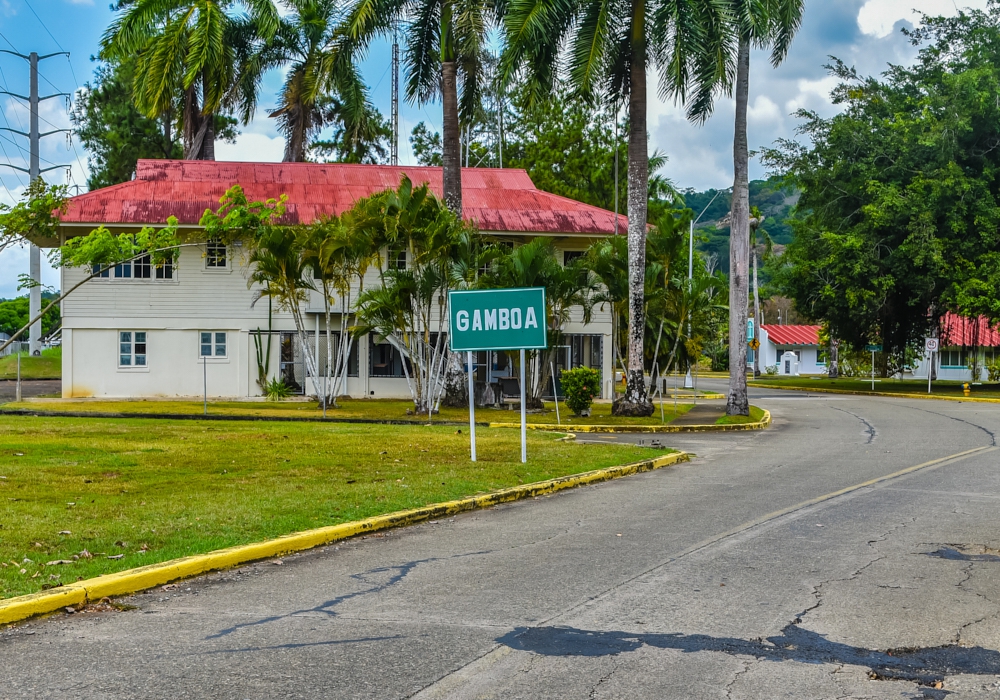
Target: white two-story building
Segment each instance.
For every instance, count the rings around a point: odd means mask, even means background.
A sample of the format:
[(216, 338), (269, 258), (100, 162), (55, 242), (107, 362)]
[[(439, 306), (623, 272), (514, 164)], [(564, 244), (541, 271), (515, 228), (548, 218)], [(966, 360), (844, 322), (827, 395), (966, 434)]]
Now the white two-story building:
[[(65, 397), (193, 397), (206, 391), (210, 397), (246, 398), (260, 395), (254, 334), (262, 329), (266, 346), (269, 307), (248, 284), (248, 267), (242, 247), (207, 243), (181, 249), (175, 264), (158, 269), (143, 259), (117, 267), (80, 287), (62, 302), (63, 374), (62, 390)], [(416, 184), (427, 182), (439, 197), (443, 188), (441, 168), (330, 164), (244, 163), (151, 160), (139, 162), (135, 180), (74, 197), (61, 220), (59, 243), (103, 225), (117, 233), (137, 232), (144, 226), (158, 226), (174, 215), (184, 228), (196, 229), (205, 209), (218, 209), (220, 198), (231, 185), (240, 184), (252, 201), (288, 195), (286, 223), (310, 223), (323, 215), (338, 214), (349, 208), (357, 199), (398, 185), (404, 173)], [(463, 213), (483, 234), (516, 244), (541, 236), (552, 237), (563, 263), (580, 254), (595, 240), (627, 229), (625, 218), (601, 209), (538, 190), (523, 169), (463, 169)], [(400, 354), (374, 336), (357, 338), (350, 362), (346, 394), (356, 397), (409, 397)], [(566, 338), (558, 356), (560, 367), (590, 366), (602, 371), (604, 396), (611, 396), (612, 361), (610, 308), (597, 309), (588, 325), (577, 312), (565, 328)], [(272, 317), (270, 376), (280, 376), (302, 393), (316, 393), (305, 371), (303, 357), (291, 315), (275, 308)], [(322, 297), (313, 292), (306, 308), (311, 342), (315, 343), (321, 363), (325, 360), (325, 330)], [(486, 382), (513, 373), (504, 353), (490, 352), (477, 357), (477, 381)], [(86, 276), (90, 270), (63, 268), (61, 284), (64, 291)], [(405, 265), (407, 260), (396, 255), (387, 264)], [(378, 282), (374, 270), (367, 287)]]

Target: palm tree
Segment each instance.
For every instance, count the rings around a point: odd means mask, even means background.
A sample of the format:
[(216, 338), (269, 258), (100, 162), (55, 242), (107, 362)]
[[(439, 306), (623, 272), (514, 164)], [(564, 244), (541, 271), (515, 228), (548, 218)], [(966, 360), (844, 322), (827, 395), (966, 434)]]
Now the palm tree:
[[(752, 206), (750, 212), (749, 224), (750, 232), (750, 245), (753, 257), (753, 284), (754, 306), (754, 320), (755, 338), (760, 339), (760, 328), (762, 324), (762, 316), (760, 306), (758, 271), (759, 264), (758, 245), (758, 236), (762, 237), (765, 259), (770, 255), (773, 249), (773, 240), (765, 229), (761, 228), (766, 217), (762, 213), (757, 206)], [(760, 354), (759, 349), (754, 354), (754, 377), (760, 376)]]
[[(178, 93), (182, 93), (182, 111), (184, 159), (214, 160), (215, 117), (223, 107), (236, 78), (237, 47), (248, 36), (270, 37), (278, 28), (278, 13), (271, 0), (120, 0), (114, 8), (121, 12), (102, 36), (101, 57), (108, 60), (121, 61), (135, 57), (136, 67), (132, 90), (136, 106), (149, 117), (156, 118), (173, 112)], [(237, 7), (249, 9), (249, 16), (231, 13)]]
[(444, 200), (449, 209), (460, 216), (462, 209), (460, 123), (472, 123), (483, 93), (483, 69), (489, 30), (498, 24), (503, 4), (501, 0), (356, 0), (342, 29), (356, 51), (361, 51), (377, 36), (392, 35), (404, 23), (405, 59), (408, 75), (406, 97), (420, 105), (441, 97), (443, 111), (442, 146)]
[(368, 98), (367, 90), (349, 52), (344, 49), (344, 38), (338, 31), (340, 22), (344, 19), (343, 3), (338, 0), (286, 0), (284, 4), (292, 13), (282, 19), (272, 39), (242, 43), (253, 47), (240, 57), (240, 74), (236, 91), (240, 114), (244, 121), (249, 121), (255, 112), (260, 81), (268, 70), (289, 64), (285, 81), (278, 98), (278, 106), (268, 115), (279, 120), (279, 128), (285, 138), (284, 162), (304, 162), (312, 137), (327, 124), (340, 121), (346, 132), (342, 139), (349, 145), (372, 136), (369, 131), (379, 125), (377, 113)]
[[(747, 362), (747, 324), (749, 248), (750, 242), (749, 161), (747, 130), (750, 54), (751, 48), (771, 48), (771, 65), (776, 66), (782, 62), (800, 25), (805, 0), (726, 0), (731, 26), (731, 34), (735, 42), (735, 52), (731, 51), (724, 58), (726, 66), (725, 76), (735, 72), (735, 100), (736, 104), (734, 150), (734, 188), (732, 198), (730, 243), (730, 382), (727, 404), (727, 415), (749, 415), (746, 372)], [(688, 110), (690, 118), (704, 120), (712, 111), (713, 93), (720, 88), (728, 92), (732, 86), (728, 81), (715, 79), (700, 83), (697, 98)]]
[(650, 415), (654, 408), (647, 398), (644, 375), (645, 285), (645, 246), (649, 176), (647, 133), (647, 67), (651, 64), (660, 69), (662, 94), (684, 99), (693, 79), (714, 84), (725, 78), (718, 73), (725, 54), (723, 0), (630, 0), (618, 3), (595, 0), (567, 3), (556, 0), (510, 0), (504, 20), (507, 46), (502, 61), (502, 75), (510, 81), (523, 69), (535, 94), (540, 97), (556, 88), (560, 52), (568, 45), (569, 80), (582, 96), (591, 98), (599, 94), (607, 104), (628, 103), (629, 135), (627, 166), (628, 190), (628, 277), (629, 283), (627, 389), (623, 399), (615, 403), (614, 412), (621, 415)]

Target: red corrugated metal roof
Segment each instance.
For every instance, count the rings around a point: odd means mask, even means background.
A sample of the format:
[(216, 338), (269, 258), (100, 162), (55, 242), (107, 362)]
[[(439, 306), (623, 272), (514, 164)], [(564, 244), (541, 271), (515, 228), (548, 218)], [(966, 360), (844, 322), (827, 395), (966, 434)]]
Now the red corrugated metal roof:
[(816, 325), (763, 325), (762, 328), (766, 331), (769, 341), (775, 345), (819, 345), (819, 332), (822, 326)]
[[(438, 167), (388, 166), (345, 164), (277, 163), (235, 163), (208, 161), (139, 160), (135, 180), (73, 197), (62, 219), (63, 223), (138, 225), (163, 223), (172, 214), (183, 224), (197, 224), (206, 209), (218, 209), (220, 198), (231, 185), (240, 184), (251, 201), (289, 195), (286, 223), (309, 223), (324, 214), (340, 214), (359, 198), (384, 189), (397, 187), (404, 173), (416, 184), (427, 182), (434, 193), (442, 196), (442, 169)], [(615, 213), (538, 190), (524, 170), (468, 168), (462, 170), (464, 218), (475, 222), (481, 231), (562, 234), (614, 234)], [(627, 217), (619, 214), (618, 231), (625, 233)]]
[(941, 319), (941, 346), (990, 347), (1000, 347), (1000, 327), (991, 324), (987, 318), (981, 317), (974, 319), (959, 316), (949, 312)]

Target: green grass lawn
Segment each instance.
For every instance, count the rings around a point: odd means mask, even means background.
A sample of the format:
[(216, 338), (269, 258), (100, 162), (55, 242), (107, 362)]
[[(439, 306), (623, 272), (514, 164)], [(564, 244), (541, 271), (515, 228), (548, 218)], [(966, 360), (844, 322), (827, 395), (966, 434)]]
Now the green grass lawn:
[(731, 425), (751, 423), (761, 421), (764, 417), (765, 411), (759, 407), (750, 405), (750, 416), (723, 416), (716, 421), (716, 425)]
[[(753, 386), (780, 388), (831, 389), (859, 392), (872, 392), (872, 384), (870, 379), (856, 378), (843, 378), (832, 380), (825, 377), (771, 377), (763, 376), (749, 383)], [(916, 380), (876, 379), (874, 392), (927, 394), (927, 380)], [(946, 381), (934, 381), (932, 385), (933, 394), (945, 396), (963, 396), (962, 382)], [(985, 383), (971, 386), (971, 395), (975, 397), (1000, 399), (1000, 383)]]
[[(33, 357), (25, 353), (21, 353), (21, 379), (55, 379), (61, 377), (61, 347), (48, 349), (43, 350), (40, 357)], [(0, 359), (0, 379), (17, 379), (17, 355), (10, 355)]]
[[(528, 436), (528, 463), (521, 465), (517, 431), (478, 429), (478, 463), (468, 461), (468, 433), (453, 426), (393, 426), (338, 424), (217, 422), (123, 419), (30, 418), (0, 416), (0, 598), (35, 592), (47, 586), (298, 531), (434, 503), (501, 488), (645, 459), (664, 452), (628, 445), (584, 445), (560, 441), (557, 434), (533, 433)], [(73, 563), (45, 565), (60, 559)]]
[[(198, 401), (115, 401), (46, 399), (42, 401), (3, 404), (5, 408), (24, 408), (49, 411), (98, 412), (137, 414), (152, 413), (199, 414), (203, 413), (203, 403)], [(315, 401), (280, 401), (276, 402), (210, 402), (208, 408), (210, 414), (268, 417), (301, 417), (320, 418), (322, 414)], [(328, 408), (327, 417), (385, 420), (408, 420), (427, 423), (426, 414), (418, 416), (406, 413), (413, 408), (412, 402), (404, 400), (376, 399), (342, 400), (339, 408)], [(607, 403), (593, 404), (590, 418), (573, 417), (571, 411), (560, 401), (560, 420), (568, 425), (621, 425), (661, 423), (659, 407), (652, 418), (617, 417), (611, 415), (611, 405)], [(520, 422), (520, 415), (515, 406), (514, 410), (483, 408), (476, 408), (476, 422)], [(440, 413), (433, 416), (433, 421), (468, 422), (468, 408), (442, 408)], [(534, 423), (557, 423), (554, 402), (546, 402), (544, 411), (527, 413), (527, 421)], [(691, 404), (678, 404), (675, 417), (672, 401), (664, 401), (665, 418), (667, 422), (691, 409)]]

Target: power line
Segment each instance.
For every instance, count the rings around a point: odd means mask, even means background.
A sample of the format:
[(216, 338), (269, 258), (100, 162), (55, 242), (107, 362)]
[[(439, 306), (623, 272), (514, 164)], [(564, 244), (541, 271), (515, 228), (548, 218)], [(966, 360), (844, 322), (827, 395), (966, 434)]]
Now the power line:
[(0, 33), (0, 38), (2, 38), (15, 52), (20, 53), (19, 51), (13, 43), (1, 32)]
[[(34, 9), (28, 0), (23, 0), (25, 4), (55, 43), (61, 52), (65, 50), (41, 18)], [(69, 55), (67, 59), (74, 82), (79, 86), (79, 82), (76, 78)]]

